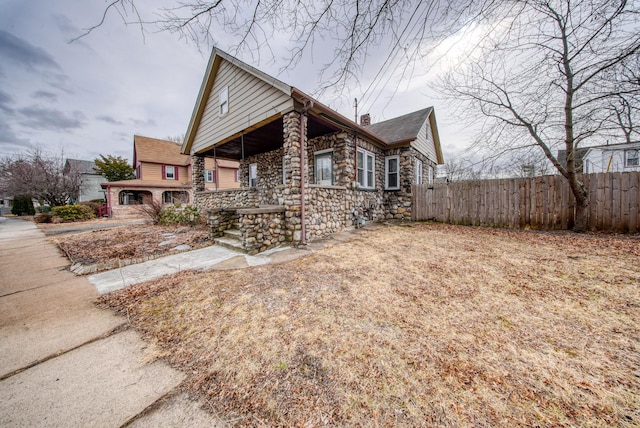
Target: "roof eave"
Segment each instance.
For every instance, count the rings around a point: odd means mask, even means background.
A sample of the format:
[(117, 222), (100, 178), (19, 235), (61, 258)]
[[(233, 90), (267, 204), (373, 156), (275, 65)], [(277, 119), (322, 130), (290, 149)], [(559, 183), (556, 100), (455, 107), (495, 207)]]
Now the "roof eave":
[(292, 86), (291, 90), (291, 94), (294, 99), (302, 104), (309, 101), (312, 102), (310, 110), (315, 113), (331, 120), (336, 125), (346, 131), (351, 131), (377, 145), (385, 148), (390, 145), (386, 140), (362, 126), (344, 116), (310, 96), (296, 88)]
[(435, 109), (432, 108), (429, 116), (429, 120), (434, 140), (434, 146), (436, 151), (437, 163), (439, 165), (444, 164), (444, 157), (442, 151), (439, 134), (436, 121), (435, 114)]

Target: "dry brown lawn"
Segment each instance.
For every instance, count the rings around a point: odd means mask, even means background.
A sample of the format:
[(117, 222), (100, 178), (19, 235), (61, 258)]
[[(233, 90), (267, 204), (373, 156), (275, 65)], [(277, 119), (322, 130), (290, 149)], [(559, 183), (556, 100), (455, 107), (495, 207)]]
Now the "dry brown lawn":
[[(88, 265), (90, 264), (149, 257), (156, 257), (170, 254), (177, 245), (187, 244), (194, 248), (200, 248), (211, 244), (209, 237), (209, 229), (204, 225), (192, 227), (186, 226), (166, 226), (143, 224), (137, 224), (102, 230), (96, 230), (70, 234), (52, 239), (63, 251), (72, 262)], [(173, 242), (169, 245), (159, 245), (168, 240)], [(166, 235), (173, 234), (173, 238)]]
[(306, 258), (283, 264), (208, 273), (185, 272), (106, 295), (99, 302), (129, 316), (130, 322), (154, 343), (153, 356), (165, 359), (189, 375), (184, 387), (192, 393), (205, 396), (211, 409), (238, 426), (583, 426), (639, 426), (640, 422), (640, 243), (639, 237), (541, 233), (423, 224), (412, 227), (390, 227), (363, 233), (351, 241), (326, 248)]

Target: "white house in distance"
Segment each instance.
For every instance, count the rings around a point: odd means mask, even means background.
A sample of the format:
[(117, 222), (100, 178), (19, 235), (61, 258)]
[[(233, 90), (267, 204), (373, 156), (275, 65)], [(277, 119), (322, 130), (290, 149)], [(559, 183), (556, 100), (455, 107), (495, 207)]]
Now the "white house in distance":
[(105, 200), (105, 194), (101, 187), (101, 183), (105, 180), (104, 176), (96, 172), (94, 168), (96, 166), (94, 161), (81, 160), (75, 159), (66, 159), (63, 173), (66, 175), (72, 172), (80, 174), (79, 192), (77, 200), (72, 202), (83, 202), (95, 200)]
[(635, 142), (589, 147), (583, 158), (583, 173), (623, 172), (640, 171), (640, 141)]

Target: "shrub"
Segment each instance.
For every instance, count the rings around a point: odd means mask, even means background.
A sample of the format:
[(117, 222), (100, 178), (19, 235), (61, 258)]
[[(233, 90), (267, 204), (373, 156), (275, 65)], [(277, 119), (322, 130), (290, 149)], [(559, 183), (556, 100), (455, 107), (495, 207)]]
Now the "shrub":
[(142, 204), (137, 207), (140, 212), (141, 212), (151, 220), (152, 224), (158, 224), (161, 218), (161, 214), (163, 210), (163, 205), (159, 202), (152, 199), (148, 199)]
[(59, 206), (52, 208), (52, 212), (54, 216), (59, 218), (65, 222), (70, 221), (87, 220), (95, 218), (95, 215), (92, 208), (85, 205), (76, 204), (74, 205)]
[(20, 195), (14, 197), (13, 201), (12, 210), (11, 209), (12, 214), (21, 216), (26, 215), (35, 215), (35, 209), (33, 205), (32, 197), (25, 195)]
[(189, 205), (183, 206), (176, 204), (163, 209), (160, 213), (159, 224), (164, 225), (171, 225), (176, 224), (194, 226), (199, 222), (200, 214), (196, 207)]
[(80, 205), (85, 206), (86, 206), (92, 209), (94, 213), (94, 216), (98, 217), (100, 213), (99, 211), (100, 207), (104, 205), (104, 201), (88, 201), (84, 202), (81, 202)]
[(52, 221), (52, 215), (49, 213), (39, 213), (35, 215), (34, 220), (35, 223), (51, 223)]

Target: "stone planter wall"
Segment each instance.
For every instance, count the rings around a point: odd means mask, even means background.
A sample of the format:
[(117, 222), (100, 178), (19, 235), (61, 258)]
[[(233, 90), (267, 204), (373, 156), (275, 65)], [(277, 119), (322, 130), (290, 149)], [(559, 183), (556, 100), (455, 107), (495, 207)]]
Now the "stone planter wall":
[(212, 209), (224, 208), (249, 207), (256, 207), (258, 204), (258, 197), (256, 189), (248, 188), (243, 188), (239, 189), (214, 191), (196, 192), (194, 196), (194, 200), (195, 204), (199, 209), (204, 211)]
[(275, 247), (287, 241), (291, 241), (287, 236), (285, 226), (285, 211), (283, 207), (275, 208), (239, 209), (238, 214), (243, 245), (243, 249), (249, 254), (255, 254)]

